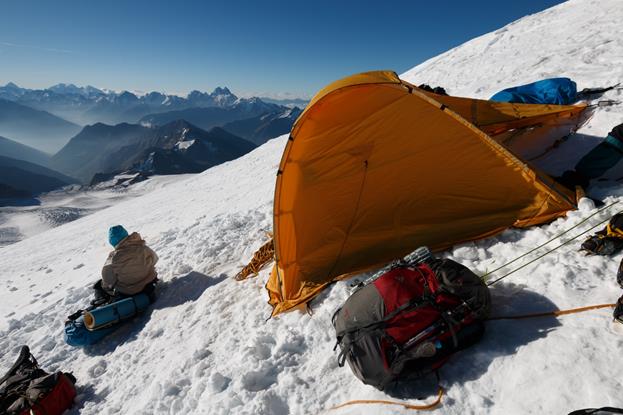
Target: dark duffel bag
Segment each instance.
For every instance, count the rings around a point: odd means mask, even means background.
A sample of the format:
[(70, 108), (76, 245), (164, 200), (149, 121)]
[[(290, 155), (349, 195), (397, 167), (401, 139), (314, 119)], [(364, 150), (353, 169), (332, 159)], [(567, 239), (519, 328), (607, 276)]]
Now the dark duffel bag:
[(452, 354), (477, 342), (484, 334), (484, 321), (490, 312), (490, 296), (488, 288), (481, 279), (464, 266), (451, 260), (429, 258), (424, 262), (412, 264), (402, 263), (390, 269), (352, 294), (345, 303), (333, 316), (333, 324), (336, 330), (337, 342), (341, 350), (338, 360), (340, 367), (347, 361), (355, 375), (365, 383), (382, 390), (397, 380), (417, 378), (435, 371), (443, 365)]
[(40, 369), (36, 360), (29, 350), (28, 346), (22, 346), (19, 358), (4, 377), (0, 378), (0, 413), (12, 415), (60, 415), (72, 406), (76, 393), (74, 385), (76, 380), (71, 373), (58, 372), (50, 374)]

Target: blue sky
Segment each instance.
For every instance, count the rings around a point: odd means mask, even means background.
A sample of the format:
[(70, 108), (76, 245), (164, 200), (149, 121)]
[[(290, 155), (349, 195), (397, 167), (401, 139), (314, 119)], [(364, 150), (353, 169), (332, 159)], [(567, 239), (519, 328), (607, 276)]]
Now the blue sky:
[(96, 86), (102, 88), (185, 93), (193, 89), (210, 90), (217, 86), (227, 86), (238, 95), (282, 96), (286, 95), (308, 97), (328, 83), (350, 74), (374, 69), (391, 69), (401, 73), (426, 60), (479, 35), (492, 31), (521, 17), (560, 4), (561, 0), (529, 0), (506, 2), (487, 0), (422, 2), (417, 0), (382, 2), (323, 0), (306, 1), (230, 1), (56, 0), (3, 0), (0, 4), (0, 85), (12, 81), (24, 87), (39, 88), (62, 82)]

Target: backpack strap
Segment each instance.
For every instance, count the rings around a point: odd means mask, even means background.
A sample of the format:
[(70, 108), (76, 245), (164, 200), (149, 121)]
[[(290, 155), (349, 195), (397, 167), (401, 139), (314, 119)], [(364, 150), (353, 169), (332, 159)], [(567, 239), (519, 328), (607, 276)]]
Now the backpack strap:
[[(335, 348), (340, 344), (344, 336), (349, 334), (353, 334), (360, 331), (367, 332), (372, 331), (380, 327), (384, 327), (387, 323), (399, 314), (405, 311), (411, 311), (424, 306), (431, 306), (438, 309), (436, 302), (436, 293), (424, 274), (418, 266), (407, 268), (417, 271), (422, 277), (425, 286), (423, 297), (416, 297), (398, 307), (394, 310), (386, 315), (382, 319), (369, 324), (341, 332), (337, 334), (337, 342)], [(445, 311), (439, 310), (445, 323), (452, 329), (449, 319), (453, 320), (454, 313), (464, 306), (470, 309), (464, 302), (451, 311)], [(336, 316), (340, 309), (338, 309), (334, 314), (332, 318), (332, 323)], [(452, 331), (453, 338), (456, 343), (456, 334)], [(449, 314), (445, 318), (444, 314)], [(432, 270), (433, 274), (436, 272)]]
[(591, 95), (600, 94), (616, 88), (619, 87), (620, 83), (610, 86), (606, 87), (590, 88), (586, 88), (576, 94), (577, 99), (584, 99)]
[(35, 368), (38, 368), (38, 364), (35, 358), (31, 354), (28, 345), (21, 346), (19, 357), (13, 365), (5, 375), (0, 380), (0, 385), (7, 381), (11, 377), (15, 374), (20, 367), (24, 365), (24, 363), (30, 361), (32, 366), (33, 364)]
[(619, 408), (609, 407), (602, 407), (600, 408), (591, 408), (576, 410), (572, 412), (571, 412), (567, 415), (587, 415), (599, 413), (604, 412), (606, 412), (614, 414), (623, 414), (623, 409)]
[(66, 322), (65, 320), (65, 325), (66, 325), (73, 322), (83, 315), (86, 310), (81, 309), (68, 316)]
[(405, 303), (388, 314), (380, 320), (371, 323), (338, 333), (338, 342), (346, 335), (361, 331), (371, 331), (384, 325), (398, 314), (404, 311), (415, 309), (428, 305), (433, 305), (435, 300), (429, 297), (425, 297), (423, 298), (415, 298), (410, 301)]
[[(416, 298), (402, 305), (387, 315), (382, 319), (366, 325), (337, 333), (337, 341), (335, 345), (334, 350), (342, 343), (342, 339), (347, 335), (351, 334), (371, 332), (385, 326), (387, 322), (403, 311), (416, 309), (425, 306), (434, 304), (434, 300), (429, 296), (421, 298)], [(338, 356), (338, 366), (343, 367), (347, 353), (350, 352), (350, 347), (352, 344), (351, 342), (348, 347), (343, 347)], [(383, 337), (387, 336), (387, 339), (396, 346), (398, 346), (389, 335), (383, 333)]]

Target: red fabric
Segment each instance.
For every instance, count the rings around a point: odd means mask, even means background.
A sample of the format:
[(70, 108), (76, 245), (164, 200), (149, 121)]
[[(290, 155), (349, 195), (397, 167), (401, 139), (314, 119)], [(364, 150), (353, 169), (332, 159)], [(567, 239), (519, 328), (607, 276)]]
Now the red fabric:
[(374, 281), (374, 284), (384, 301), (386, 315), (392, 312), (399, 307), (414, 298), (422, 296), (424, 289), (430, 280), (435, 280), (435, 286), (430, 288), (437, 289), (436, 280), (432, 271), (428, 266), (422, 265), (416, 270), (405, 268), (396, 268), (389, 271)]
[[(417, 335), (421, 334), (415, 345), (428, 341), (434, 341), (436, 348), (442, 349), (441, 353), (437, 353), (428, 360), (422, 361), (416, 370), (435, 370), (441, 367), (456, 350), (457, 346), (453, 337), (457, 336), (456, 341), (461, 342), (460, 335), (462, 330), (467, 326), (475, 322), (473, 315), (464, 316), (460, 322), (453, 324), (451, 328), (436, 324), (442, 319), (441, 313), (454, 309), (461, 304), (462, 300), (458, 297), (440, 290), (440, 284), (435, 274), (428, 265), (421, 264), (414, 268), (396, 268), (386, 273), (377, 279), (373, 283), (383, 300), (385, 308), (384, 317), (413, 300), (424, 300), (422, 295), (427, 295), (432, 302), (410, 310), (400, 312), (386, 323), (384, 330), (387, 335), (380, 338), (380, 343), (384, 367), (393, 376), (397, 375), (392, 371), (395, 348), (395, 344), (402, 346)], [(413, 343), (408, 347), (414, 347)]]
[(62, 415), (64, 411), (68, 409), (73, 405), (73, 401), (76, 395), (76, 391), (74, 385), (64, 374), (60, 374), (57, 383), (51, 391), (41, 399), (29, 410), (24, 411), (19, 415), (30, 415), (31, 411), (35, 415)]
[[(426, 265), (420, 265), (417, 269), (401, 268), (393, 269), (374, 281), (375, 285), (385, 304), (385, 316), (415, 298), (421, 298), (427, 287), (434, 291), (438, 290), (438, 283), (432, 270)], [(403, 344), (416, 334), (439, 319), (439, 312), (431, 306), (424, 306), (408, 312), (400, 313), (388, 322), (389, 327), (386, 332), (399, 344)]]
[[(428, 287), (430, 295), (437, 292), (439, 288), (439, 283), (432, 269), (427, 264), (420, 264), (416, 269), (404, 268), (396, 268), (386, 273), (373, 282), (383, 299), (385, 306), (385, 315), (389, 314), (401, 306), (416, 298), (421, 298)], [(440, 311), (431, 305), (426, 305), (407, 312), (400, 313), (388, 322), (388, 327), (386, 331), (397, 343), (402, 345), (416, 334), (430, 326), (440, 318)], [(435, 296), (435, 302), (440, 309), (450, 309), (460, 304), (460, 300), (456, 296), (440, 293)]]

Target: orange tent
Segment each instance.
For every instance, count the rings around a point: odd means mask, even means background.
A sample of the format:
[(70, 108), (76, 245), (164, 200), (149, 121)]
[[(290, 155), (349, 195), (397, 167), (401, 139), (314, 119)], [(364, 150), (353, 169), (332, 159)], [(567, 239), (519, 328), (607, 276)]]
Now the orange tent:
[(335, 82), (316, 94), (294, 125), (279, 166), (274, 197), (274, 222), (275, 264), (267, 287), (274, 315), (308, 301), (331, 282), (346, 275), (386, 263), (424, 245), (438, 251), (458, 243), (491, 236), (511, 226), (524, 227), (553, 220), (576, 206), (575, 195), (529, 165), (525, 160), (538, 155), (550, 145), (553, 137), (560, 138), (577, 126), (585, 105), (566, 106), (500, 103), (474, 99), (442, 96), (426, 92), (400, 79), (394, 72), (382, 71), (359, 74)]

